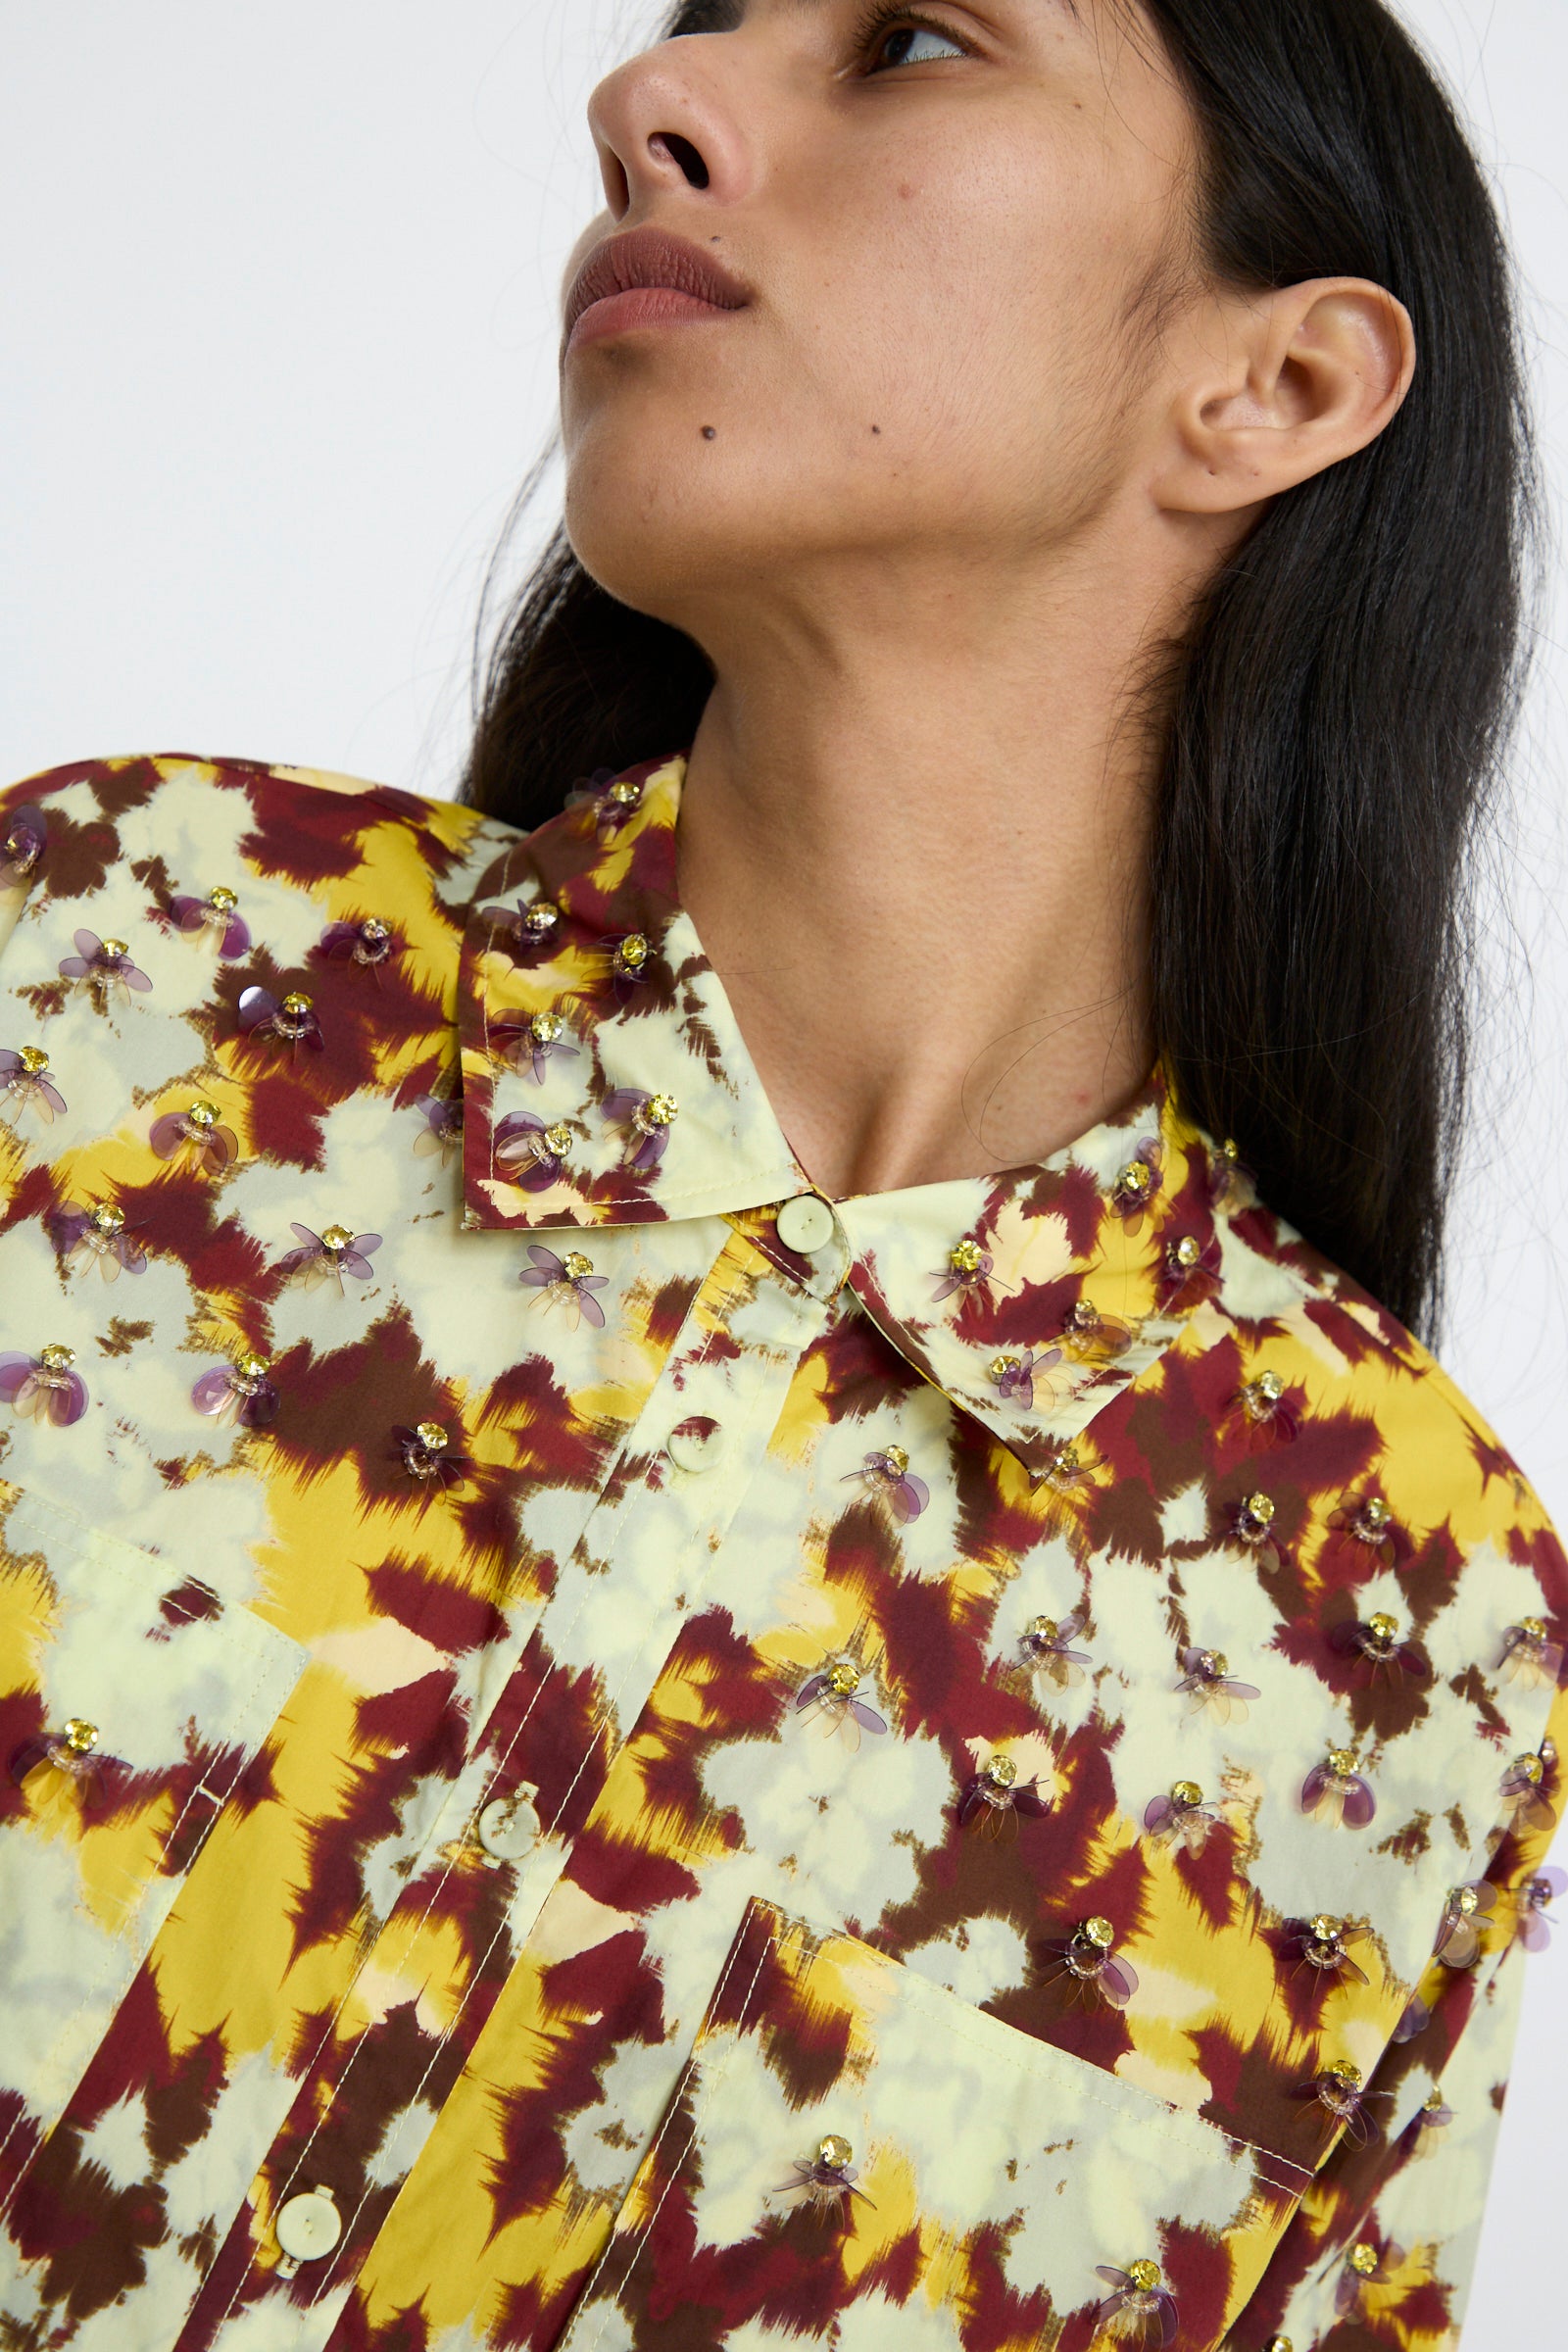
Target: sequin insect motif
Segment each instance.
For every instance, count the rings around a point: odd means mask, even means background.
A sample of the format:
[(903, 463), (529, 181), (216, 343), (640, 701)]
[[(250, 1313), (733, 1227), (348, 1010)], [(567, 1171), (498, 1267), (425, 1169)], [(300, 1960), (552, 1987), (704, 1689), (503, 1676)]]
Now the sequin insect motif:
[(543, 1086), (552, 1060), (579, 1057), (579, 1049), (566, 1041), (566, 1025), (563, 1016), (553, 1011), (540, 1011), (530, 1014), (504, 1015), (491, 1025), (487, 1037), (493, 1052), (534, 1084)]
[(1342, 2320), (1360, 2315), (1365, 2310), (1368, 2287), (1386, 2282), (1390, 2276), (1402, 2267), (1405, 2257), (1403, 2249), (1392, 2243), (1381, 2245), (1371, 2238), (1355, 2241), (1347, 2255), (1336, 2289), (1336, 2309)]
[(1227, 1137), (1206, 1152), (1206, 1188), (1210, 1207), (1221, 1213), (1233, 1213), (1250, 1204), (1255, 1194), (1255, 1179), (1252, 1172), (1244, 1162), (1235, 1140)]
[(1516, 1891), (1515, 1899), (1517, 1939), (1528, 1951), (1541, 1952), (1548, 1946), (1554, 1922), (1547, 1915), (1547, 1906), (1568, 1890), (1568, 1872), (1551, 1864), (1527, 1880)]
[(1346, 1495), (1328, 1515), (1327, 1525), (1342, 1544), (1364, 1547), (1388, 1569), (1398, 1567), (1407, 1547), (1402, 1533), (1395, 1522), (1390, 1504), (1380, 1495)]
[(1201, 1788), (1191, 1780), (1178, 1780), (1167, 1794), (1154, 1796), (1145, 1808), (1144, 1828), (1154, 1842), (1196, 1855), (1201, 1852), (1219, 1817), (1205, 1801)]
[(554, 946), (562, 921), (561, 909), (548, 899), (537, 899), (531, 902), (519, 902), (515, 909), (493, 905), (482, 908), (479, 913), (504, 935), (514, 962), (527, 962)]
[(1134, 1237), (1142, 1230), (1147, 1212), (1162, 1187), (1161, 1148), (1156, 1139), (1147, 1138), (1120, 1169), (1110, 1190), (1109, 1200), (1112, 1210), (1122, 1221), (1129, 1235)]
[(1407, 2140), (1411, 2157), (1418, 2160), (1427, 2159), (1436, 2154), (1441, 2146), (1444, 2135), (1454, 2120), (1454, 2112), (1446, 2103), (1442, 2088), (1435, 2086), (1407, 2127)]
[(960, 1291), (967, 1297), (982, 1294), (994, 1268), (994, 1257), (972, 1239), (963, 1239), (950, 1252), (948, 1269), (937, 1281), (933, 1296), (940, 1303)]
[(171, 911), (179, 930), (223, 959), (233, 959), (247, 954), (253, 941), (249, 925), (238, 912), (238, 895), (225, 885), (213, 888), (204, 900), (190, 895), (173, 898)]
[(49, 1074), (50, 1058), (46, 1050), (28, 1045), (18, 1050), (0, 1049), (0, 1096), (4, 1096), (7, 1123), (15, 1130), (26, 1110), (47, 1126), (68, 1107), (66, 1099)]
[(75, 1369), (74, 1350), (60, 1345), (48, 1345), (35, 1356), (12, 1352), (0, 1353), (0, 1401), (11, 1405), (18, 1415), (64, 1428), (80, 1421), (90, 1401), (85, 1381)]
[(1263, 1566), (1276, 1569), (1281, 1565), (1281, 1549), (1273, 1531), (1277, 1515), (1277, 1506), (1272, 1496), (1260, 1490), (1254, 1490), (1242, 1497), (1234, 1507), (1228, 1529), (1230, 1541), (1239, 1547), (1253, 1554)]
[(1300, 1430), (1300, 1413), (1281, 1375), (1267, 1367), (1240, 1387), (1231, 1401), (1229, 1425), (1236, 1430), (1248, 1451), (1255, 1452), (1294, 1442)]
[(1092, 1300), (1082, 1297), (1066, 1310), (1058, 1336), (1059, 1350), (1076, 1363), (1099, 1367), (1116, 1361), (1131, 1348), (1135, 1335), (1133, 1327), (1122, 1319), (1103, 1313)]
[(73, 1272), (95, 1266), (104, 1282), (114, 1283), (122, 1272), (135, 1276), (146, 1270), (147, 1255), (127, 1229), (124, 1213), (116, 1203), (100, 1203), (87, 1207), (74, 1207), (52, 1213), (47, 1222), (65, 1267)]
[(340, 920), (327, 925), (317, 945), (317, 953), (333, 962), (349, 962), (371, 971), (378, 979), (381, 967), (401, 953), (401, 946), (391, 925), (379, 917), (372, 916), (357, 920)]
[(340, 1297), (345, 1274), (363, 1282), (370, 1279), (374, 1270), (369, 1261), (381, 1245), (382, 1237), (374, 1233), (354, 1234), (341, 1225), (331, 1225), (318, 1235), (296, 1220), (290, 1223), (300, 1245), (278, 1261), (277, 1272), (284, 1279), (312, 1289), (330, 1281), (336, 1284)]
[(602, 766), (572, 788), (565, 796), (565, 810), (586, 816), (601, 848), (609, 845), (642, 803), (642, 785), (637, 778), (617, 775), (614, 769)]
[(875, 2203), (858, 2184), (858, 2175), (851, 2143), (839, 2133), (825, 2133), (819, 2140), (810, 2159), (795, 2159), (795, 2179), (775, 2193), (799, 2195), (807, 2205), (826, 2213), (842, 2214), (850, 2197), (858, 2197), (869, 2206)]
[(607, 1094), (602, 1108), (608, 1123), (621, 1131), (624, 1144), (624, 1164), (638, 1172), (648, 1172), (658, 1167), (663, 1156), (678, 1107), (675, 1098), (666, 1092), (651, 1093), (639, 1089), (620, 1088)]
[(1299, 1924), (1292, 1940), (1298, 1956), (1297, 1968), (1305, 1967), (1316, 1973), (1320, 1981), (1339, 1978), (1363, 1984), (1371, 1983), (1367, 1973), (1349, 1953), (1347, 1942), (1353, 1932), (1351, 1923), (1330, 1915), (1321, 1914)]
[(1228, 1657), (1225, 1652), (1190, 1645), (1179, 1654), (1183, 1672), (1175, 1688), (1189, 1696), (1191, 1712), (1209, 1712), (1219, 1723), (1246, 1723), (1250, 1703), (1260, 1695), (1258, 1688), (1231, 1677)]
[(1042, 1383), (1050, 1391), (1049, 1372), (1063, 1359), (1059, 1347), (1044, 1350), (1028, 1350), (1021, 1356), (1004, 1353), (994, 1358), (989, 1368), (991, 1379), (1003, 1400), (1020, 1405), (1026, 1411), (1033, 1411), (1039, 1402)]
[(472, 1468), (471, 1458), (454, 1447), (447, 1430), (440, 1424), (426, 1419), (415, 1426), (395, 1425), (391, 1434), (405, 1470), (428, 1493), (445, 1494), (464, 1482)]
[(185, 1110), (161, 1114), (149, 1128), (149, 1142), (160, 1159), (171, 1161), (184, 1153), (204, 1174), (218, 1173), (234, 1161), (238, 1152), (238, 1141), (232, 1129), (222, 1122), (218, 1106), (204, 1099), (197, 1099)]
[(1096, 2328), (1124, 2341), (1151, 2346), (1168, 2346), (1175, 2341), (1179, 2325), (1178, 2308), (1174, 2296), (1162, 2285), (1159, 2266), (1148, 2258), (1134, 2261), (1125, 2272), (1110, 2265), (1096, 2265), (1096, 2275), (1113, 2290), (1099, 2303), (1096, 2314)]
[(464, 1106), (461, 1098), (442, 1098), (430, 1094), (416, 1098), (415, 1105), (423, 1120), (413, 1141), (414, 1155), (438, 1157), (442, 1168), (450, 1165), (463, 1144)]
[(909, 1470), (909, 1456), (903, 1446), (891, 1445), (884, 1448), (867, 1453), (860, 1469), (848, 1474), (843, 1483), (858, 1479), (885, 1501), (894, 1518), (901, 1523), (907, 1523), (919, 1516), (929, 1503), (929, 1490), (924, 1481)]
[(556, 1181), (572, 1147), (572, 1130), (564, 1122), (549, 1124), (530, 1112), (513, 1112), (504, 1117), (494, 1132), (493, 1160), (503, 1180), (531, 1193), (543, 1192)]
[(191, 1400), (199, 1412), (220, 1422), (252, 1431), (268, 1427), (276, 1416), (279, 1406), (279, 1393), (270, 1377), (269, 1359), (247, 1348), (238, 1352), (231, 1364), (218, 1366), (199, 1376), (191, 1389)]
[(1051, 1947), (1056, 1958), (1052, 1973), (1065, 1978), (1073, 2001), (1088, 1997), (1100, 1999), (1118, 2009), (1126, 2006), (1138, 1989), (1138, 1977), (1130, 1962), (1114, 1954), (1114, 1931), (1109, 1919), (1094, 1914), (1079, 1924), (1070, 1936)]
[(645, 979), (652, 956), (651, 945), (644, 933), (636, 932), (627, 935), (613, 944), (611, 953), (612, 975), (621, 993), (625, 994), (625, 985), (639, 983)]
[(42, 863), (47, 842), (47, 824), (42, 810), (30, 804), (13, 810), (0, 841), (0, 887), (11, 888), (26, 884)]
[(1019, 1815), (1038, 1818), (1050, 1811), (1049, 1799), (1041, 1792), (1037, 1778), (1020, 1782), (1015, 1759), (1003, 1752), (993, 1754), (967, 1785), (957, 1806), (959, 1827), (978, 1830), (996, 1838), (1016, 1837)]
[(117, 1764), (119, 1760), (105, 1756), (100, 1747), (101, 1735), (97, 1726), (84, 1718), (69, 1717), (58, 1731), (23, 1741), (8, 1761), (11, 1781), (20, 1787), (40, 1764), (47, 1763), (80, 1783), (97, 1775), (106, 1765)]
[(1301, 2086), (1296, 2096), (1319, 2105), (1336, 2129), (1343, 2127), (1345, 2136), (1355, 2146), (1363, 2147), (1382, 2135), (1382, 2125), (1370, 2111), (1371, 2101), (1389, 2099), (1393, 2093), (1366, 2091), (1359, 2068), (1348, 2060), (1337, 2060), (1322, 2069), (1312, 2082)]
[(605, 1327), (604, 1307), (594, 1294), (606, 1287), (610, 1278), (594, 1273), (592, 1262), (583, 1252), (573, 1250), (561, 1256), (544, 1245), (529, 1244), (528, 1254), (533, 1263), (519, 1274), (518, 1282), (539, 1292), (535, 1304), (564, 1305), (573, 1329), (585, 1320), (597, 1328)]
[(1562, 1678), (1563, 1646), (1550, 1639), (1545, 1620), (1532, 1616), (1506, 1628), (1499, 1670), (1505, 1679), (1525, 1692), (1554, 1685)]
[(1031, 1619), (1019, 1641), (1025, 1663), (1037, 1680), (1059, 1690), (1081, 1686), (1085, 1680), (1084, 1669), (1090, 1662), (1090, 1653), (1071, 1646), (1086, 1622), (1087, 1612), (1080, 1608), (1059, 1621), (1042, 1614)]
[(1549, 1834), (1557, 1825), (1557, 1812), (1545, 1789), (1547, 1766), (1541, 1753), (1529, 1752), (1517, 1757), (1502, 1778), (1500, 1793), (1509, 1811), (1514, 1834)]
[(1217, 1287), (1221, 1270), (1221, 1250), (1216, 1238), (1201, 1243), (1196, 1235), (1184, 1234), (1166, 1243), (1155, 1288), (1156, 1303), (1161, 1314), (1178, 1312), (1196, 1304)]
[(291, 991), (278, 1000), (264, 988), (253, 986), (241, 992), (236, 1014), (241, 1032), (250, 1038), (272, 1040), (287, 1045), (295, 1056), (301, 1044), (318, 1053), (324, 1049), (324, 1036), (311, 997), (303, 992)]
[(864, 1678), (862, 1667), (853, 1655), (843, 1654), (832, 1658), (808, 1678), (795, 1696), (794, 1709), (805, 1721), (816, 1721), (826, 1736), (839, 1736), (851, 1748), (858, 1748), (862, 1732), (878, 1735), (888, 1731), (886, 1719), (858, 1693)]
[(101, 939), (89, 929), (77, 929), (74, 935), (76, 954), (59, 960), (59, 976), (72, 982), (76, 989), (90, 994), (101, 1009), (106, 1009), (110, 1001), (128, 1005), (132, 993), (149, 993), (154, 985), (148, 975), (135, 964), (126, 942), (119, 939)]
[(1421, 1681), (1430, 1678), (1430, 1668), (1420, 1648), (1403, 1637), (1398, 1620), (1389, 1612), (1378, 1611), (1365, 1620), (1351, 1620), (1336, 1626), (1329, 1635), (1330, 1647), (1341, 1656), (1368, 1661), (1372, 1670), (1366, 1680), (1373, 1685), (1383, 1682), (1397, 1685), (1407, 1676)]
[(1376, 1814), (1376, 1799), (1370, 1785), (1356, 1769), (1356, 1757), (1350, 1749), (1331, 1749), (1323, 1763), (1313, 1768), (1306, 1776), (1300, 1791), (1300, 1809), (1317, 1820), (1357, 1829), (1367, 1827)]
[(1484, 1936), (1495, 1925), (1494, 1912), (1499, 1890), (1486, 1881), (1466, 1883), (1453, 1888), (1446, 1899), (1434, 1949), (1436, 1957), (1452, 1970), (1464, 1970), (1474, 1966), (1481, 1953)]

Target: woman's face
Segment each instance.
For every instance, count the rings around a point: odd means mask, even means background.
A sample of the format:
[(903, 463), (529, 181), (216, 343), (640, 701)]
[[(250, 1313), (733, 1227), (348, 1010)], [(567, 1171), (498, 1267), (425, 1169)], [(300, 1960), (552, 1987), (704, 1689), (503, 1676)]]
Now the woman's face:
[(648, 223), (692, 241), (751, 287), (745, 308), (615, 334), (564, 351), (562, 390), (569, 536), (588, 570), (619, 598), (697, 634), (742, 584), (824, 583), (848, 562), (913, 551), (992, 567), (1030, 563), (1094, 521), (1136, 469), (1157, 406), (1164, 348), (1139, 299), (1184, 270), (1195, 144), (1192, 120), (1155, 40), (1116, 0), (929, 0), (912, 11), (858, 0), (731, 0), (704, 18), (728, 28), (665, 41), (612, 73), (589, 104), (609, 203), (575, 247), (564, 281), (602, 238)]

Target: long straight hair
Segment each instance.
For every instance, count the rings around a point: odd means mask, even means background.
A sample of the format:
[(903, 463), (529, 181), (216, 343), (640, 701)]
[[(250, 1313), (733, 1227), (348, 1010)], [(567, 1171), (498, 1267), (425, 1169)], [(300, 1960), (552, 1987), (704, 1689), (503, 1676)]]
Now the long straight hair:
[[(1539, 497), (1512, 264), (1483, 173), (1434, 71), (1380, 0), (1139, 0), (1187, 90), (1201, 157), (1196, 225), (1200, 262), (1216, 283), (1257, 290), (1346, 273), (1388, 287), (1412, 314), (1420, 362), (1404, 408), (1368, 449), (1278, 498), (1195, 612), (1167, 696), (1152, 852), (1151, 967), (1155, 1040), (1184, 1110), (1214, 1137), (1234, 1137), (1266, 1200), (1419, 1335), (1435, 1339), (1441, 1316), (1445, 1207), (1465, 1109), (1476, 847), (1519, 710), (1538, 550)], [(559, 527), (477, 661), (478, 710), (463, 797), (527, 829), (547, 818), (582, 777), (689, 747), (713, 680), (710, 663), (686, 634), (624, 606), (588, 578)], [(687, 0), (669, 15), (664, 36), (730, 29), (736, 0)]]

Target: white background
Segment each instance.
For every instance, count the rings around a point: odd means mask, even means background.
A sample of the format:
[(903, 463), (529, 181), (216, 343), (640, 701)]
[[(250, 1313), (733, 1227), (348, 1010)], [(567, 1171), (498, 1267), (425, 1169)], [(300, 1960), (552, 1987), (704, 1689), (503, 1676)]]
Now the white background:
[[(483, 568), (516, 481), (543, 442), (554, 414), (558, 286), (566, 250), (600, 199), (582, 114), (588, 89), (656, 21), (649, 0), (0, 0), (0, 781), (77, 756), (178, 748), (336, 768), (436, 793), (451, 790), (464, 744), (470, 630)], [(1568, 1526), (1568, 1287), (1558, 1233), (1568, 1170), (1568, 951), (1562, 919), (1568, 735), (1560, 602), (1544, 615), (1538, 680), (1504, 847), (1487, 890), (1488, 1018), (1479, 1114), (1455, 1220), (1455, 1296), (1445, 1358)], [(1403, 9), (1456, 88), (1504, 200), (1528, 283), (1544, 449), (1559, 520), (1568, 471), (1568, 177), (1560, 139), (1568, 30), (1562, 0), (1407, 0)], [(1554, 1953), (1532, 1963), (1526, 2021), (1465, 2352), (1516, 2352), (1552, 2324), (1568, 2128), (1568, 1927)]]

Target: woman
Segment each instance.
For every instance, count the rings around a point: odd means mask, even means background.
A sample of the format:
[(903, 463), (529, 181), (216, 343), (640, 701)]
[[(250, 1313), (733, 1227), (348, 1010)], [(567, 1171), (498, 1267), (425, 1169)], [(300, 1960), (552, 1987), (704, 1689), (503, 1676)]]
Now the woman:
[(1527, 1948), (1547, 1935), (1568, 1579), (1538, 1499), (1430, 1354), (1460, 1078), (1466, 850), (1511, 714), (1529, 478), (1505, 257), (1447, 103), (1376, 0), (992, 0), (987, 8), (697, 0), (592, 100), (608, 206), (574, 253), (564, 304), (566, 525), (501, 640), (461, 808), (238, 760), (86, 761), (5, 796), (3, 1283), (7, 2327), (18, 2342), (163, 2347), (714, 2347), (1431, 2346), (1457, 2334)]

